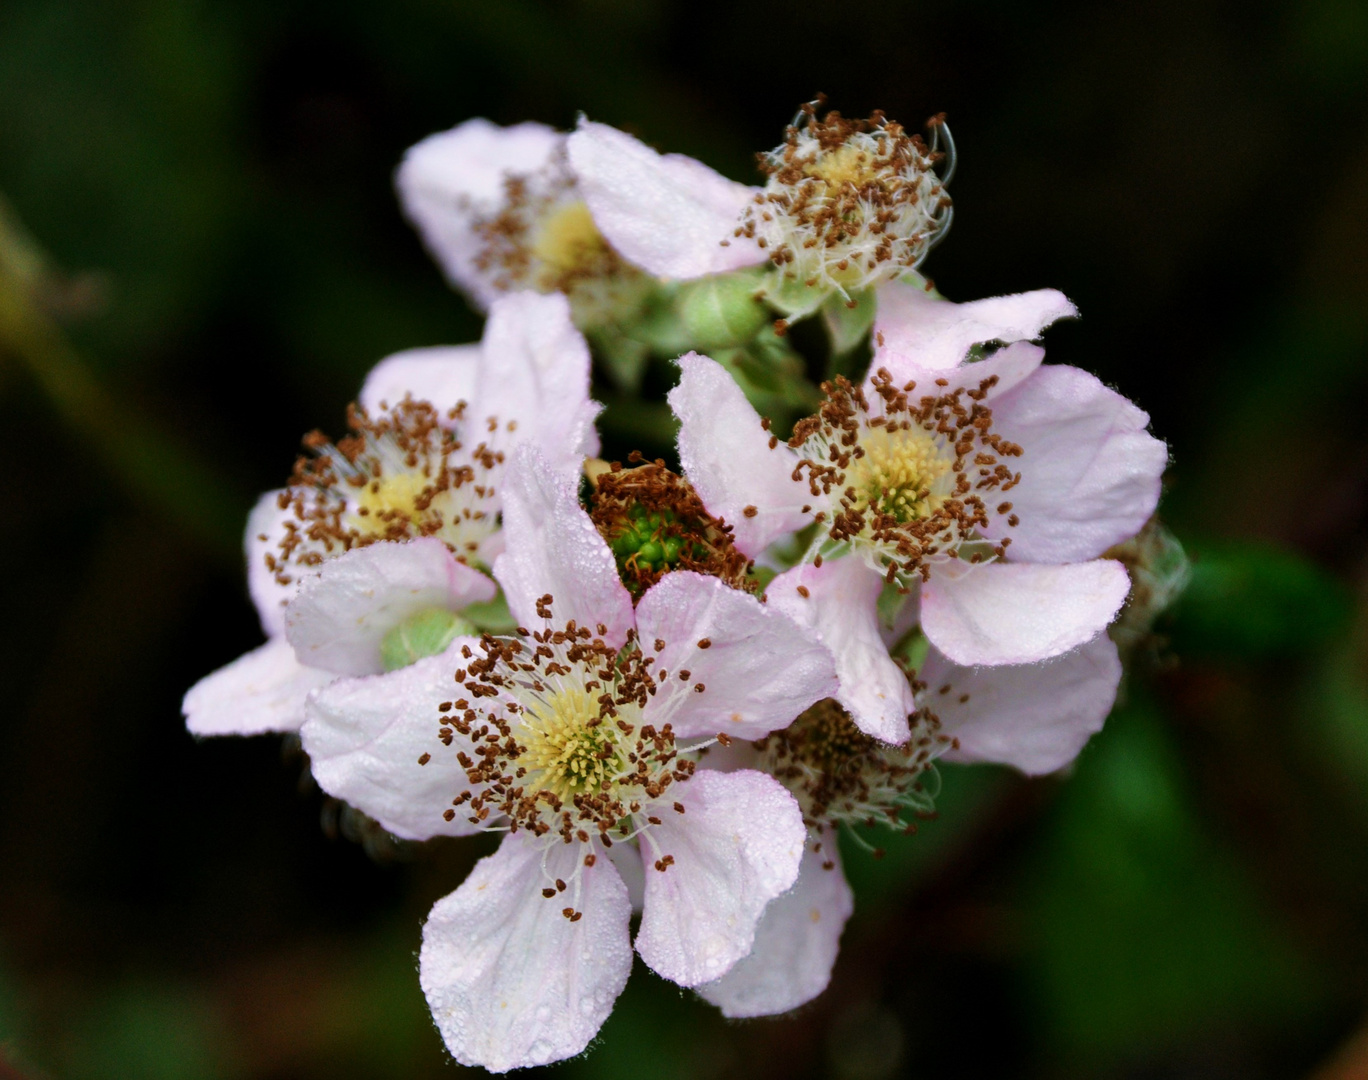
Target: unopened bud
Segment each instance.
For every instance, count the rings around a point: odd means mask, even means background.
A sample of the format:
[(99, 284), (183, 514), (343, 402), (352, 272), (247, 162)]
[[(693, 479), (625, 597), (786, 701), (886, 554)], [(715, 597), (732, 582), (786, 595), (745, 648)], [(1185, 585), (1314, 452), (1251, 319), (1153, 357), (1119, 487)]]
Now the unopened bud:
[(749, 272), (709, 276), (692, 283), (682, 290), (678, 301), (680, 317), (692, 344), (699, 349), (708, 350), (745, 344), (754, 338), (772, 317), (765, 305), (755, 297), (760, 287), (757, 277)]
[(385, 671), (391, 671), (408, 666), (423, 658), (441, 653), (459, 636), (474, 634), (477, 630), (472, 623), (457, 613), (441, 608), (429, 608), (411, 615), (385, 635), (381, 643), (381, 657)]

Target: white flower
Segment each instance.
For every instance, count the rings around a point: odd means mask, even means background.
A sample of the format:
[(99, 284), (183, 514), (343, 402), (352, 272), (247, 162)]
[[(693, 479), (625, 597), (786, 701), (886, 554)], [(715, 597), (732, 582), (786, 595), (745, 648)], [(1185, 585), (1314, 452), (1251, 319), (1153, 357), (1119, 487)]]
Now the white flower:
[(339, 676), (377, 673), (443, 646), (461, 629), (460, 610), (495, 597), (495, 584), (475, 566), (491, 564), (503, 545), (499, 527), (504, 459), (514, 446), (531, 441), (543, 449), (559, 471), (575, 475), (584, 455), (596, 452), (595, 404), (588, 399), (590, 358), (586, 344), (571, 323), (565, 298), (522, 293), (503, 298), (493, 305), (481, 345), (405, 351), (379, 363), (366, 380), (350, 437), (335, 444), (311, 436), (312, 456), (301, 459), (289, 487), (263, 496), (249, 518), (246, 540), (249, 585), (268, 643), (202, 680), (184, 698), (187, 727), (196, 736), (298, 730), (307, 693)]
[(991, 762), (1011, 765), (1033, 776), (1064, 767), (1102, 725), (1114, 700), (1121, 672), (1116, 647), (1104, 634), (1060, 657), (1033, 665), (965, 669), (931, 648), (918, 676), (926, 704), (914, 717), (909, 741), (894, 747), (863, 735), (834, 700), (817, 703), (787, 729), (725, 758), (775, 774), (797, 797), (810, 833), (795, 886), (765, 909), (751, 953), (720, 979), (698, 988), (699, 994), (733, 1018), (778, 1014), (805, 1004), (826, 989), (853, 898), (843, 873), (836, 835), (839, 826), (883, 825), (905, 831), (916, 827), (902, 816), (931, 810), (931, 798), (923, 783), (933, 759), (962, 763)]
[(779, 783), (763, 773), (696, 771), (692, 748), (717, 739), (762, 737), (836, 689), (831, 659), (816, 640), (781, 613), (712, 577), (686, 571), (666, 573), (633, 605), (610, 550), (578, 502), (575, 484), (526, 446), (514, 455), (503, 491), (506, 547), (494, 571), (522, 628), (514, 639), (459, 639), (444, 653), (381, 678), (342, 679), (310, 696), (302, 738), (320, 785), (401, 836), (416, 838), (492, 829), (509, 834), (456, 891), (436, 904), (424, 931), (419, 978), (444, 1039), (458, 1061), (500, 1071), (557, 1060), (582, 1051), (607, 1016), (630, 971), (630, 896), (613, 858), (644, 862), (643, 915), (634, 948), (656, 972), (686, 987), (718, 979), (750, 950), (764, 906), (793, 885), (805, 832), (797, 804)]
[(978, 363), (927, 371), (883, 350), (875, 353), (875, 374), (859, 388), (838, 379), (818, 415), (799, 422), (788, 445), (773, 437), (726, 372), (708, 358), (692, 354), (681, 359), (682, 380), (669, 399), (681, 422), (679, 449), (686, 476), (711, 512), (734, 526), (737, 548), (752, 557), (785, 534), (816, 522), (820, 533), (805, 562), (769, 585), (769, 600), (820, 634), (837, 659), (842, 701), (864, 731), (891, 742), (904, 741), (913, 698), (879, 638), (874, 605), (885, 583), (920, 595), (920, 625), (932, 644), (961, 665), (1023, 664), (1058, 656), (1091, 640), (1111, 622), (1130, 586), (1123, 565), (1097, 556), (1138, 531), (1157, 503), (1167, 449), (1145, 431), (1148, 416), (1078, 368), (1041, 365), (1042, 349), (1019, 342)]

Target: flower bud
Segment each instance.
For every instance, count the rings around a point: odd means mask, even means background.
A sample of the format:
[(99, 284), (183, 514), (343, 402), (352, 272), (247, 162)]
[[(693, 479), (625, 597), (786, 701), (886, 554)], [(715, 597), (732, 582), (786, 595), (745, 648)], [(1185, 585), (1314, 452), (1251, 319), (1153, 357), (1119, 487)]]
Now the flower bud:
[(381, 658), (386, 671), (393, 671), (410, 665), (423, 658), (443, 652), (457, 636), (475, 634), (476, 627), (461, 615), (443, 608), (429, 608), (411, 615), (385, 635), (381, 644)]
[(748, 343), (772, 318), (766, 307), (756, 296), (759, 282), (754, 274), (736, 273), (710, 276), (692, 283), (682, 290), (678, 303), (680, 316), (692, 344), (698, 349), (709, 350)]

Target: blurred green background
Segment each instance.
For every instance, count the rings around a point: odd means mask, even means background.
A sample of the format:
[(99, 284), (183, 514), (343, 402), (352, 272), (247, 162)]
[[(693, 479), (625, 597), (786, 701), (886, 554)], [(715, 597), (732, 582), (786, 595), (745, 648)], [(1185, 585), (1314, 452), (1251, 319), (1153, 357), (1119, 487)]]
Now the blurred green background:
[[(830, 991), (795, 1017), (733, 1025), (640, 966), (591, 1055), (558, 1068), (568, 1078), (1368, 1078), (1368, 5), (1359, 0), (1173, 0), (1147, 4), (957, 0), (827, 5), (715, 0), (0, 0), (0, 193), (4, 194), (0, 305), (4, 620), (0, 630), (0, 1077), (65, 1080), (411, 1080), (452, 1074), (416, 983), (420, 920), (484, 850), (477, 841), (368, 853), (279, 738), (192, 742), (178, 714), (184, 688), (261, 640), (243, 583), (238, 536), (255, 493), (284, 482), (303, 431), (337, 431), (365, 370), (388, 351), (478, 337), (479, 320), (447, 289), (398, 212), (389, 177), (406, 145), (473, 115), (571, 125), (579, 109), (747, 180), (798, 104), (822, 89), (847, 114), (881, 108), (912, 126), (944, 109), (961, 148), (954, 233), (925, 269), (956, 300), (1053, 285), (1077, 300), (1084, 318), (1049, 332), (1050, 358), (1091, 369), (1148, 409), (1174, 453), (1164, 515), (1196, 559), (1192, 589), (1138, 656), (1124, 703), (1067, 777), (1028, 782), (1004, 771), (945, 768), (941, 816), (876, 862), (853, 847), (846, 858), (859, 898)], [(665, 452), (670, 432), (620, 408), (604, 420), (610, 451)]]

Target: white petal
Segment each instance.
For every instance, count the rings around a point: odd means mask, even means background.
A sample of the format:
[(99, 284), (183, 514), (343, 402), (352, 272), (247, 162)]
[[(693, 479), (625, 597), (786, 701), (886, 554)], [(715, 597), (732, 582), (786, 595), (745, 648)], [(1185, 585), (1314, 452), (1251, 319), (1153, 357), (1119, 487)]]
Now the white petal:
[[(506, 837), (496, 853), (479, 861), (463, 885), (435, 904), (423, 931), (419, 979), (436, 1024), (450, 1052), (462, 1065), (479, 1066), (495, 1073), (562, 1060), (580, 1053), (597, 1033), (627, 981), (632, 961), (628, 927), (630, 911), (626, 890), (611, 861), (600, 856), (593, 867), (583, 867), (580, 845), (554, 844), (550, 849), (520, 833)], [(558, 878), (574, 884), (549, 900), (541, 892)], [(572, 923), (561, 912), (570, 905), (584, 914)]]
[[(470, 440), (484, 440), (506, 452), (522, 442), (533, 442), (553, 466), (577, 473), (584, 456), (596, 453), (599, 446), (592, 422), (598, 408), (589, 398), (591, 357), (584, 338), (571, 321), (569, 302), (564, 295), (521, 292), (501, 297), (492, 304), (482, 340), (482, 358), (470, 411)], [(497, 431), (488, 432), (488, 423), (496, 423)]]
[[(882, 576), (853, 555), (826, 561), (820, 568), (808, 564), (796, 567), (775, 578), (766, 589), (769, 605), (785, 612), (805, 626), (811, 627), (834, 657), (840, 686), (835, 696), (863, 732), (890, 743), (901, 743), (911, 735), (907, 717), (916, 707), (906, 674), (890, 657), (880, 631), (876, 604), (883, 586)], [(809, 593), (806, 597), (797, 590), (801, 587)]]
[[(1024, 342), (1017, 342), (1001, 349), (987, 359), (955, 368), (939, 370), (922, 368), (906, 362), (895, 356), (885, 356), (876, 351), (870, 367), (871, 376), (881, 370), (887, 370), (899, 388), (915, 382), (915, 389), (908, 396), (915, 402), (928, 395), (938, 396), (953, 393), (956, 389), (976, 390), (989, 380), (996, 380), (985, 391), (983, 402), (991, 403), (1028, 379), (1040, 368), (1045, 354), (1043, 348)], [(864, 385), (876, 412), (882, 406), (877, 396), (869, 392), (870, 379)]]
[(1038, 664), (972, 668), (958, 666), (932, 648), (919, 675), (929, 686), (923, 704), (941, 720), (941, 734), (958, 739), (958, 747), (942, 755), (946, 760), (964, 763), (991, 762), (1011, 765), (1031, 775), (1049, 773), (1071, 762), (1091, 736), (1100, 730), (1113, 705), (1122, 670), (1115, 646), (1104, 632), (1087, 644)]
[(697, 988), (697, 992), (729, 1018), (744, 1018), (782, 1014), (807, 1003), (827, 989), (843, 929), (853, 909), (853, 895), (842, 871), (835, 833), (825, 830), (821, 835), (822, 851), (805, 850), (795, 886), (767, 906), (758, 926), (753, 950), (720, 979)]
[[(645, 650), (656, 658), (656, 671), (666, 669), (669, 678), (644, 709), (643, 719), (659, 728), (668, 721), (679, 738), (722, 733), (741, 739), (755, 739), (787, 725), (813, 703), (837, 692), (833, 660), (814, 634), (777, 609), (714, 578), (684, 570), (664, 575), (637, 603), (637, 625)], [(666, 642), (660, 653), (651, 649), (656, 638)], [(687, 683), (677, 676), (682, 669), (691, 674)], [(706, 639), (708, 648), (698, 647)]]
[(276, 637), (283, 634), (285, 624), (284, 607), (297, 590), (301, 571), (292, 565), (288, 570), (289, 584), (281, 585), (275, 573), (266, 566), (267, 555), (278, 557), (280, 553), (279, 544), (285, 534), (284, 523), (293, 511), (281, 508), (278, 501), (283, 491), (275, 490), (261, 496), (251, 512), (244, 537), (249, 592), (257, 609), (266, 637)]
[[(438, 835), (467, 835), (480, 830), (458, 811), (449, 823), (442, 815), (457, 794), (471, 787), (456, 758), (463, 745), (458, 733), (449, 747), (439, 740), (440, 706), (460, 694), (453, 674), (467, 662), (460, 652), (464, 645), (479, 655), (477, 638), (458, 638), (444, 653), (386, 674), (339, 679), (309, 697), (306, 706), (307, 719), (301, 731), (302, 745), (311, 758), (313, 775), (323, 790), (363, 811), (396, 836), (418, 840)], [(423, 755), (430, 755), (425, 764), (418, 764)]]
[(352, 550), (325, 562), (315, 576), (305, 582), (286, 609), (287, 636), (302, 664), (345, 675), (377, 674), (384, 671), (380, 646), (385, 636), (413, 614), (435, 608), (457, 612), (469, 604), (492, 600), (498, 589), (488, 577), (456, 560), (442, 541), (430, 536), (406, 542), (381, 542)]
[(309, 692), (335, 679), (332, 673), (305, 667), (299, 664), (291, 647), (283, 637), (277, 637), (200, 680), (185, 695), (182, 706), (189, 732), (196, 736), (241, 735), (296, 731), (304, 721), (304, 703)]
[(678, 445), (683, 471), (711, 513), (733, 526), (737, 549), (753, 557), (776, 539), (807, 524), (812, 517), (801, 509), (814, 500), (806, 484), (792, 479), (799, 458), (782, 440), (771, 450), (769, 433), (761, 427), (761, 419), (730, 375), (715, 361), (694, 352), (680, 358), (681, 380), (667, 398), (680, 423)]
[(930, 580), (922, 587), (922, 627), (929, 641), (955, 662), (967, 665), (1027, 664), (1062, 654), (1093, 639), (1112, 621), (1128, 594), (1129, 578), (1121, 563), (1111, 560), (1053, 566), (1029, 564), (995, 563), (961, 568), (957, 576), (941, 565), (933, 566)]
[(499, 294), (488, 273), (474, 264), (484, 244), (473, 230), (477, 220), (495, 217), (506, 198), (504, 181), (510, 176), (530, 175), (547, 166), (562, 145), (564, 136), (543, 124), (523, 123), (505, 129), (478, 117), (445, 132), (432, 135), (409, 149), (396, 173), (395, 182), (405, 212), (449, 280), (483, 309)]
[(555, 474), (533, 447), (525, 446), (515, 451), (504, 477), (503, 521), (506, 550), (498, 558), (493, 573), (504, 590), (511, 611), (521, 626), (530, 627), (543, 623), (537, 614), (537, 600), (548, 593), (552, 596), (552, 622), (562, 627), (570, 618), (594, 631), (601, 624), (607, 627), (605, 642), (621, 646), (633, 624), (632, 598), (620, 581), (614, 556), (578, 502), (574, 479)]
[(1077, 309), (1060, 291), (1047, 289), (957, 304), (928, 294), (924, 289), (894, 281), (879, 288), (873, 338), (880, 358), (876, 363), (907, 365), (934, 372), (958, 367), (973, 345), (996, 341), (1006, 343), (1038, 339), (1046, 327), (1057, 320), (1077, 316)]
[(988, 528), (990, 536), (1011, 536), (1010, 559), (1027, 562), (1077, 562), (1097, 557), (1113, 545), (1134, 536), (1156, 508), (1168, 455), (1165, 444), (1147, 433), (1148, 415), (1086, 372), (1067, 366), (1043, 366), (1009, 393), (993, 399), (993, 430), (1023, 447), (1023, 455), (1010, 463), (1023, 479), (1003, 496), (1021, 522), (1011, 529), (999, 514)]
[(768, 258), (753, 240), (732, 235), (756, 190), (729, 180), (693, 159), (678, 154), (662, 155), (631, 136), (606, 125), (582, 119), (568, 141), (569, 161), (600, 232), (625, 259), (661, 277), (685, 279), (762, 263)]
[[(641, 835), (646, 868), (645, 907), (636, 942), (636, 949), (653, 971), (683, 986), (694, 987), (719, 978), (751, 950), (758, 921), (767, 904), (792, 886), (796, 879), (806, 836), (800, 810), (791, 794), (773, 777), (751, 770), (723, 773), (703, 769), (669, 793), (685, 807), (684, 815), (668, 809), (661, 814), (662, 823)], [(662, 872), (654, 864), (668, 854), (675, 861)]]
[(441, 346), (409, 349), (392, 355), (379, 362), (367, 376), (359, 397), (360, 404), (373, 416), (381, 411), (382, 404), (396, 406), (409, 395), (416, 401), (427, 401), (443, 415), (462, 401), (469, 402), (473, 395), (481, 352), (478, 343), (454, 346)]

